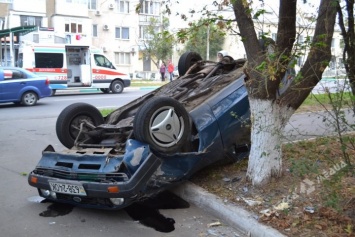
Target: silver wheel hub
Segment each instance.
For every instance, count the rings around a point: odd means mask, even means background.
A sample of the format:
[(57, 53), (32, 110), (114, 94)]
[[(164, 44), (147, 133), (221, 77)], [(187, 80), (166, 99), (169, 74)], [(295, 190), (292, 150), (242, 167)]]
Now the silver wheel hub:
[(176, 144), (181, 138), (183, 134), (184, 128), (184, 122), (182, 117), (178, 117), (173, 108), (169, 106), (161, 108), (154, 113), (150, 121), (150, 135), (154, 142), (160, 146), (165, 147), (169, 147)]

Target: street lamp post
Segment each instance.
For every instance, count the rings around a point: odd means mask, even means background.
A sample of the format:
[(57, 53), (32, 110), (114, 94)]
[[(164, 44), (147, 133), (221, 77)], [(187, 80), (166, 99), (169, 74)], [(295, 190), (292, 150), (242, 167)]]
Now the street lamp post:
[(207, 30), (207, 43), (206, 56), (206, 60), (209, 60), (209, 45), (210, 31), (210, 26), (208, 23)]

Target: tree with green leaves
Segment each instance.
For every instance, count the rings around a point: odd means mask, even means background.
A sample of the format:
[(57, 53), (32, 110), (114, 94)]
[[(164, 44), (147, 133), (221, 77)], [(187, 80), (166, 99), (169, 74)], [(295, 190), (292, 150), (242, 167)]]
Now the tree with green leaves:
[(166, 61), (171, 58), (173, 51), (173, 45), (175, 41), (173, 36), (169, 34), (168, 30), (169, 24), (169, 19), (164, 16), (162, 22), (159, 21), (159, 19), (151, 17), (150, 20), (150, 24), (145, 27), (144, 30), (142, 39), (140, 43), (141, 47), (140, 49), (143, 54), (143, 57), (149, 57), (158, 69), (160, 61)]
[(190, 28), (195, 28), (189, 36), (185, 46), (185, 51), (193, 51), (199, 53), (203, 57), (207, 57), (207, 47), (209, 50), (208, 55), (214, 58), (217, 54), (217, 52), (223, 50), (223, 46), (225, 39), (225, 32), (213, 22), (205, 21), (201, 19), (197, 22), (190, 24)]
[[(265, 10), (253, 8), (253, 0), (222, 0), (212, 2), (218, 11), (225, 9), (233, 9), (235, 19), (227, 19), (206, 7), (203, 16), (217, 22), (226, 22), (226, 25), (240, 36), (246, 52), (247, 62), (244, 66), (244, 72), (247, 77), (245, 84), (248, 90), (251, 115), (251, 148), (248, 165), (247, 176), (256, 186), (268, 183), (272, 177), (280, 177), (282, 169), (282, 142), (283, 130), (292, 115), (303, 102), (311, 92), (315, 85), (321, 80), (323, 72), (330, 62), (331, 56), (331, 45), (337, 12), (338, 0), (321, 0), (314, 26), (314, 35), (306, 42), (308, 50), (307, 58), (295, 77), (288, 77), (286, 73), (289, 67), (295, 64), (295, 59), (300, 53), (300, 44), (296, 41), (297, 35), (297, 0), (279, 0), (278, 18), (275, 25), (277, 29), (276, 40), (271, 40), (267, 34), (259, 35), (256, 18), (266, 16)], [(181, 30), (178, 35), (186, 38), (186, 30)], [(231, 22), (237, 22), (237, 28), (232, 28)]]
[(337, 0), (321, 0), (312, 39), (306, 61), (294, 79), (285, 83), (283, 79), (289, 66), (293, 59), (296, 36), (297, 6), (297, 0), (279, 0), (277, 39), (273, 44), (265, 41), (262, 45), (255, 30), (250, 0), (231, 0), (235, 16), (246, 52), (248, 61), (244, 71), (247, 76), (246, 86), (248, 90), (251, 113), (252, 117), (251, 144), (247, 175), (254, 185), (262, 185), (270, 181), (272, 177), (280, 177), (282, 169), (282, 138), (283, 130), (291, 116), (308, 96), (321, 79), (323, 72), (331, 60), (331, 44), (334, 30), (337, 11)]
[[(241, 37), (246, 53), (247, 61), (243, 68), (247, 78), (245, 82), (248, 93), (251, 115), (251, 146), (247, 174), (253, 185), (259, 186), (268, 183), (272, 177), (280, 177), (282, 173), (282, 145), (283, 131), (290, 118), (312, 91), (322, 77), (324, 71), (331, 59), (331, 45), (339, 3), (339, 0), (320, 0), (317, 17), (314, 26), (313, 35), (307, 42), (308, 51), (307, 58), (297, 74), (289, 78), (286, 73), (299, 53), (298, 49), (300, 45), (296, 40), (297, 36), (297, 12), (302, 6), (297, 6), (297, 0), (279, 0), (278, 18), (275, 25), (277, 29), (275, 41), (269, 39), (267, 34), (258, 35), (255, 17), (264, 15), (263, 10), (253, 8), (253, 0), (219, 0), (212, 3), (219, 11), (227, 8), (233, 10), (235, 18), (225, 20), (223, 16), (219, 16), (213, 11), (205, 7), (203, 17), (226, 26), (231, 30), (232, 22), (237, 22), (237, 28), (233, 29)], [(187, 31), (183, 28), (177, 34), (182, 40), (186, 39)], [(186, 15), (181, 14), (182, 19), (186, 21)]]

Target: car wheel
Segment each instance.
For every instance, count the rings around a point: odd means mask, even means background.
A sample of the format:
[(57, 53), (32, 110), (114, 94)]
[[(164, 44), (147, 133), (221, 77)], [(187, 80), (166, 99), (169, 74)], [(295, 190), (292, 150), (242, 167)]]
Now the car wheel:
[(222, 61), (226, 63), (232, 63), (234, 61), (233, 57), (226, 55), (228, 56), (224, 56), (222, 60)]
[(111, 88), (112, 93), (120, 93), (122, 92), (124, 87), (122, 82), (120, 81), (114, 81), (113, 83), (112, 81)]
[(56, 89), (52, 89), (51, 92), (51, 96), (54, 96), (56, 93)]
[(110, 92), (110, 89), (108, 88), (100, 88), (101, 91), (106, 94)]
[(36, 93), (32, 91), (28, 91), (30, 92), (26, 92), (22, 95), (21, 102), (22, 104), (28, 106), (32, 106), (36, 104), (38, 100), (38, 97)]
[(178, 151), (186, 142), (191, 133), (191, 129), (189, 115), (183, 106), (176, 100), (169, 97), (153, 97), (153, 98), (144, 103), (138, 110), (135, 116), (133, 124), (133, 132), (136, 139), (149, 144), (152, 150), (164, 153), (173, 153)]
[[(99, 110), (95, 107), (89, 104), (83, 103), (75, 103), (66, 107), (59, 115), (57, 119), (56, 126), (56, 130), (57, 136), (59, 140), (64, 146), (68, 148), (72, 148), (80, 130), (80, 125), (84, 119), (93, 125), (97, 126), (104, 123), (104, 119)], [(84, 126), (84, 138), (89, 138), (85, 134), (88, 130)]]
[(180, 56), (178, 63), (178, 71), (180, 76), (183, 76), (188, 70), (192, 65), (201, 60), (202, 60), (202, 58), (198, 53), (194, 52), (186, 52)]

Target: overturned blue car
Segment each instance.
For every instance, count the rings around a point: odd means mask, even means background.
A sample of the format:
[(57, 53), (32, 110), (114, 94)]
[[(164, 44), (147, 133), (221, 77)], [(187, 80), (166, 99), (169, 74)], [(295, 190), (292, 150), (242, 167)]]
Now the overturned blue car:
[(39, 195), (48, 200), (92, 208), (111, 209), (121, 209), (131, 204), (153, 196), (188, 179), (199, 170), (212, 164), (233, 162), (246, 156), (249, 152), (250, 136), (250, 112), (246, 89), (244, 85), (245, 77), (242, 67), (245, 62), (244, 59), (235, 60), (227, 55), (221, 62), (204, 61), (197, 53), (187, 52), (181, 56), (178, 65), (180, 77), (173, 81), (117, 109), (104, 118), (94, 106), (84, 103), (75, 103), (65, 108), (57, 118), (56, 131), (59, 140), (68, 150), (56, 152), (51, 145), (44, 149), (40, 161), (28, 177), (28, 183), (38, 189)]

